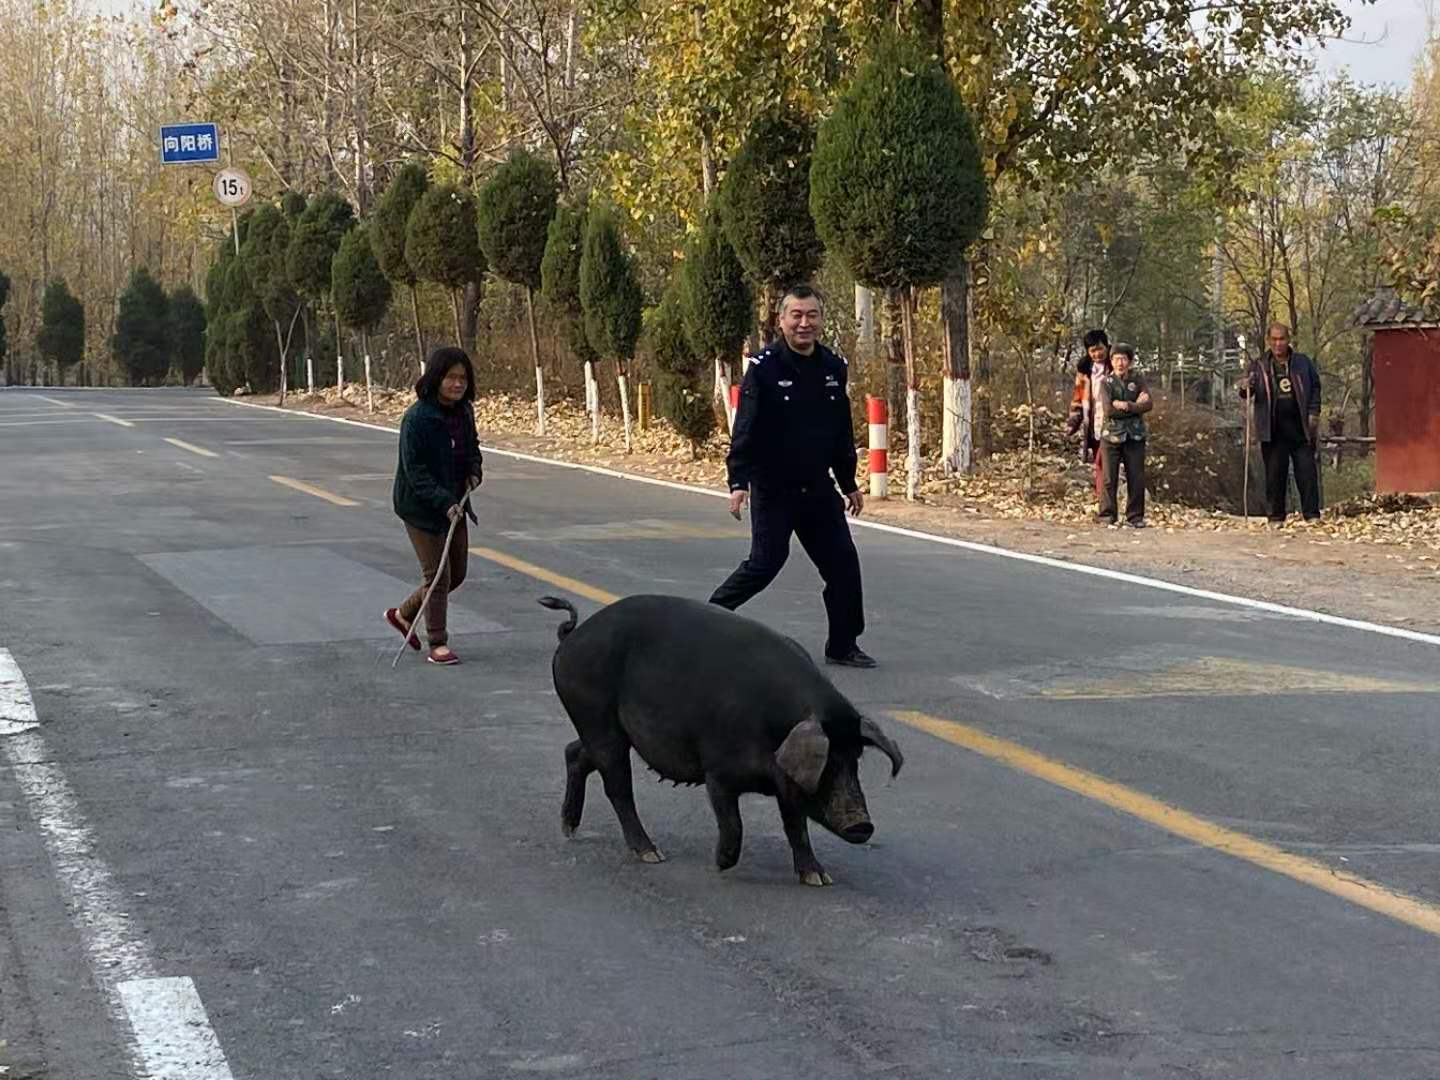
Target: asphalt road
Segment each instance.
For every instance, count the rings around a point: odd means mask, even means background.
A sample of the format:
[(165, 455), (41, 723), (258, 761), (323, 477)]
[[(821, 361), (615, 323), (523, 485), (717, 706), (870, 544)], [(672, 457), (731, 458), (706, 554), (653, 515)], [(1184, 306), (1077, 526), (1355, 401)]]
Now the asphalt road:
[[(1440, 1078), (1440, 648), (858, 529), (876, 672), (825, 670), (903, 744), (908, 765), (894, 783), (878, 754), (861, 769), (877, 833), (864, 848), (812, 831), (834, 888), (798, 885), (772, 801), (748, 798), (743, 861), (723, 876), (711, 869), (714, 823), (703, 792), (636, 781), (641, 817), (670, 861), (655, 867), (630, 859), (595, 778), (580, 836), (566, 842), (557, 823), (569, 724), (548, 680), (556, 620), (535, 598), (558, 589), (591, 613), (605, 596), (654, 591), (704, 598), (745, 553), (746, 534), (711, 497), (490, 454), (467, 585), (452, 599), (463, 666), (441, 670), (408, 653), (391, 669), (398, 638), (380, 616), (412, 587), (415, 559), (388, 502), (396, 445), (390, 433), (239, 407), (193, 391), (0, 392), (0, 645), (23, 675), (40, 726), (0, 743), (0, 1058), (10, 1075), (73, 1080), (127, 1075), (134, 1042), (153, 1042), (125, 988), (194, 987), (193, 1031), (214, 1032), (211, 1058), (163, 1073), (183, 1080), (545, 1076), (625, 1080), (915, 1078)], [(824, 633), (817, 575), (798, 549), (780, 580), (747, 609), (819, 652)]]

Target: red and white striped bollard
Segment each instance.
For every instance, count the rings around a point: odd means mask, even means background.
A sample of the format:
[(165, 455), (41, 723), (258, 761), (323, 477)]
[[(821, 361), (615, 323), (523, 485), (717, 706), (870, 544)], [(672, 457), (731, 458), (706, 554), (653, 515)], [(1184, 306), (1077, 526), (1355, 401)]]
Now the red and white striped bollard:
[(867, 416), (869, 433), (868, 468), (870, 494), (872, 498), (883, 499), (888, 498), (888, 407), (885, 399), (867, 395)]

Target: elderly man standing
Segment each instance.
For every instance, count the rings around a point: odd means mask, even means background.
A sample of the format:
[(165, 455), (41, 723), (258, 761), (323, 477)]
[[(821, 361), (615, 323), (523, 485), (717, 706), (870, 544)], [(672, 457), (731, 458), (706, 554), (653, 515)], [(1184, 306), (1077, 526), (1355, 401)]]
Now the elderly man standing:
[(1261, 447), (1266, 477), (1267, 516), (1273, 525), (1283, 524), (1287, 515), (1287, 494), (1291, 463), (1305, 521), (1313, 521), (1321, 517), (1316, 445), (1321, 404), (1321, 385), (1318, 369), (1309, 357), (1292, 349), (1290, 327), (1276, 322), (1267, 331), (1267, 354), (1251, 361), (1246, 379), (1240, 383), (1239, 392), (1253, 411), (1253, 429)]

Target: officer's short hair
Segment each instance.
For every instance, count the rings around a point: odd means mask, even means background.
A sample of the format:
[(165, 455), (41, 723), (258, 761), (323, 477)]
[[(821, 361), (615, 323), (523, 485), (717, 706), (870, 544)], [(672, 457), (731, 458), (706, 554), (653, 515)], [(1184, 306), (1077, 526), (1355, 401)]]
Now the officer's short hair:
[(779, 310), (783, 313), (787, 303), (790, 299), (801, 300), (814, 299), (824, 313), (824, 299), (818, 291), (809, 285), (802, 284), (789, 287), (782, 297)]
[(1109, 347), (1110, 344), (1107, 333), (1102, 329), (1092, 329), (1086, 332), (1083, 340), (1084, 348), (1088, 349), (1092, 347), (1099, 346)]

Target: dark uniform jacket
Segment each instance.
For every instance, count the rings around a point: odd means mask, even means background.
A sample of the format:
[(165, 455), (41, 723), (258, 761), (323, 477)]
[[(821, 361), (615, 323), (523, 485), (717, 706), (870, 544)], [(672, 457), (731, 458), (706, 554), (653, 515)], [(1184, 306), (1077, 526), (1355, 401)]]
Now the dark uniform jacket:
[(796, 491), (815, 488), (833, 490), (828, 474), (832, 473), (842, 493), (856, 492), (857, 455), (847, 386), (848, 366), (844, 358), (818, 343), (810, 356), (795, 354), (781, 337), (756, 356), (744, 376), (727, 459), (730, 490), (748, 490), (752, 484), (767, 489)]
[[(465, 475), (459, 473), (444, 408), (432, 400), (418, 400), (408, 408), (402, 420), (399, 438), (399, 461), (392, 493), (394, 511), (406, 523), (423, 531), (443, 534), (449, 529), (448, 510), (463, 496), (469, 477), (482, 475), (483, 462), (475, 429), (472, 406), (464, 401), (453, 407), (464, 413), (465, 453), (461, 456), (470, 464)], [(467, 503), (466, 512), (472, 521), (477, 519)]]

